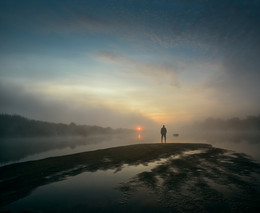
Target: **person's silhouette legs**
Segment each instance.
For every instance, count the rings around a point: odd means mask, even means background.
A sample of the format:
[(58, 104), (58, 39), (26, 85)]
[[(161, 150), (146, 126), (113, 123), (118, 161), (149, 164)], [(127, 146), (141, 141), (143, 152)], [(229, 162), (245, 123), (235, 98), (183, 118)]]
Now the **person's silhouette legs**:
[(162, 134), (161, 137), (161, 143), (163, 143), (163, 137), (166, 144), (166, 135)]

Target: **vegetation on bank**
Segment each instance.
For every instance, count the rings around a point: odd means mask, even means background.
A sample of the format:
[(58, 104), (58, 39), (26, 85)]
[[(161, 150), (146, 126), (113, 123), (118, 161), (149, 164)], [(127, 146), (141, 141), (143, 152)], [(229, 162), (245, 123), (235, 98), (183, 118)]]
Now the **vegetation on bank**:
[[(0, 114), (0, 138), (28, 137), (45, 137), (68, 136), (86, 136), (96, 134), (128, 133), (134, 130), (126, 129), (113, 129), (110, 127), (105, 127), (85, 125), (78, 125), (72, 122), (70, 124), (58, 123), (54, 123), (35, 120), (32, 120), (18, 115)], [(209, 118), (203, 121), (194, 124), (187, 127), (198, 130), (237, 131), (260, 131), (260, 114), (257, 116), (249, 116), (245, 119), (235, 118), (226, 119), (214, 118)]]
[(129, 132), (132, 130), (124, 129), (113, 129), (109, 127), (105, 127), (85, 125), (78, 125), (74, 123), (67, 124), (59, 123), (53, 123), (34, 120), (28, 119), (24, 117), (17, 115), (0, 114), (0, 138), (19, 137), (42, 137), (65, 136), (86, 136), (96, 134), (103, 134), (122, 133)]
[(201, 122), (198, 122), (193, 125), (193, 129), (194, 128), (206, 130), (218, 130), (223, 131), (221, 130), (234, 131), (260, 131), (260, 114), (257, 116), (248, 116), (247, 118), (243, 119), (236, 117), (228, 119), (214, 118), (209, 118)]

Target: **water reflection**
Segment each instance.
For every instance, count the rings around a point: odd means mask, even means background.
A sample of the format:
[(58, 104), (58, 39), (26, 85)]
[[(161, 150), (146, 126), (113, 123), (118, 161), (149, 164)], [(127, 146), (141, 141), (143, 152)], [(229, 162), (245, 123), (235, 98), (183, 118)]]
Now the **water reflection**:
[(138, 140), (141, 140), (141, 134), (138, 134)]
[(116, 171), (120, 171), (125, 164), (134, 165), (145, 164), (163, 157), (169, 156), (173, 153), (177, 154), (184, 151), (197, 149), (199, 147), (209, 147), (209, 145), (191, 144), (183, 144), (179, 145), (173, 144), (165, 144), (165, 146), (161, 146), (160, 144), (140, 144), (138, 145), (126, 146), (94, 151), (90, 152), (58, 157), (35, 161), (21, 163), (3, 167), (0, 167), (0, 185), (1, 191), (0, 198), (0, 202), (6, 203), (14, 201), (31, 193), (32, 190), (39, 186), (49, 183), (61, 180), (68, 176), (72, 176), (77, 175), (85, 171), (95, 172), (98, 170), (114, 169)]
[(0, 139), (0, 166), (11, 164), (17, 162), (21, 162), (46, 158), (70, 154), (99, 149), (138, 143), (139, 138), (136, 138), (134, 134), (113, 134), (109, 135), (96, 135), (85, 137), (67, 137), (45, 138), (28, 138), (6, 139)]
[(182, 132), (182, 133), (177, 139), (176, 136), (172, 142), (197, 143), (207, 143), (212, 145), (216, 147), (232, 150), (238, 152), (244, 153), (251, 156), (255, 159), (259, 161), (260, 161), (260, 132), (255, 131), (249, 132), (230, 132), (218, 131), (220, 132), (215, 131), (216, 132), (212, 131), (208, 132)]
[[(257, 209), (260, 195), (260, 165), (250, 159), (245, 155), (232, 152), (212, 147), (206, 144), (142, 144), (132, 146), (120, 147), (38, 161), (18, 164), (0, 168), (1, 190), (0, 200), (4, 210), (20, 211), (29, 209), (34, 212), (109, 212), (212, 212), (251, 212)], [(41, 185), (46, 185), (34, 191), (33, 190)]]
[[(98, 135), (86, 137), (40, 138), (33, 138), (27, 139), (23, 138), (13, 139), (0, 139), (0, 166), (11, 164), (17, 162), (21, 162), (46, 158), (88, 151), (131, 144), (146, 143), (160, 143), (160, 135), (155, 133), (155, 131), (143, 131), (141, 132), (131, 134), (111, 135)], [(260, 152), (258, 151), (260, 148), (260, 133), (247, 132), (241, 133), (205, 132), (201, 133), (179, 132), (181, 133), (179, 137), (174, 137), (170, 132), (167, 138), (167, 143), (209, 143), (216, 147), (232, 150), (245, 153), (260, 161)]]
[(260, 197), (260, 165), (253, 162), (242, 154), (234, 153), (219, 149), (209, 149), (201, 152), (190, 152), (177, 158), (168, 158), (166, 162), (155, 167), (148, 171), (144, 171), (138, 174), (128, 182), (122, 183), (119, 188), (122, 192), (127, 194), (127, 200), (131, 200), (136, 194), (155, 195), (155, 199), (153, 201), (162, 207), (172, 212), (259, 212), (260, 208), (258, 204)]

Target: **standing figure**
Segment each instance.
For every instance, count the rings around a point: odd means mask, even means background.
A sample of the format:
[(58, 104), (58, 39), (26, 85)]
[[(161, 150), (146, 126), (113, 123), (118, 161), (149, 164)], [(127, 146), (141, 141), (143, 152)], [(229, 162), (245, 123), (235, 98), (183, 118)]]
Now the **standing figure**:
[(163, 125), (163, 127), (161, 129), (161, 144), (163, 141), (163, 137), (164, 139), (166, 144), (166, 140), (167, 128), (166, 130), (165, 125)]

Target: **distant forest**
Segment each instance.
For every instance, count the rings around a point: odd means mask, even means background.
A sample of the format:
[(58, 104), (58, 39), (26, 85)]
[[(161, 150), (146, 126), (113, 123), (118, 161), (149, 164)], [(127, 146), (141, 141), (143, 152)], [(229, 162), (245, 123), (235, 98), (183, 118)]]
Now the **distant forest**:
[(27, 119), (27, 118), (17, 115), (0, 114), (0, 138), (26, 137), (42, 137), (65, 136), (86, 136), (96, 134), (103, 134), (122, 133), (129, 132), (132, 130), (122, 129), (113, 129), (109, 127), (104, 128), (104, 127), (84, 125), (78, 125), (72, 122), (71, 124), (53, 123), (40, 121)]
[(244, 119), (236, 118), (227, 119), (213, 118), (209, 118), (202, 122), (196, 123), (195, 126), (197, 128), (207, 130), (225, 130), (230, 131), (228, 130), (241, 131), (249, 131), (251, 130), (260, 131), (260, 115), (256, 116), (248, 116), (248, 117)]

